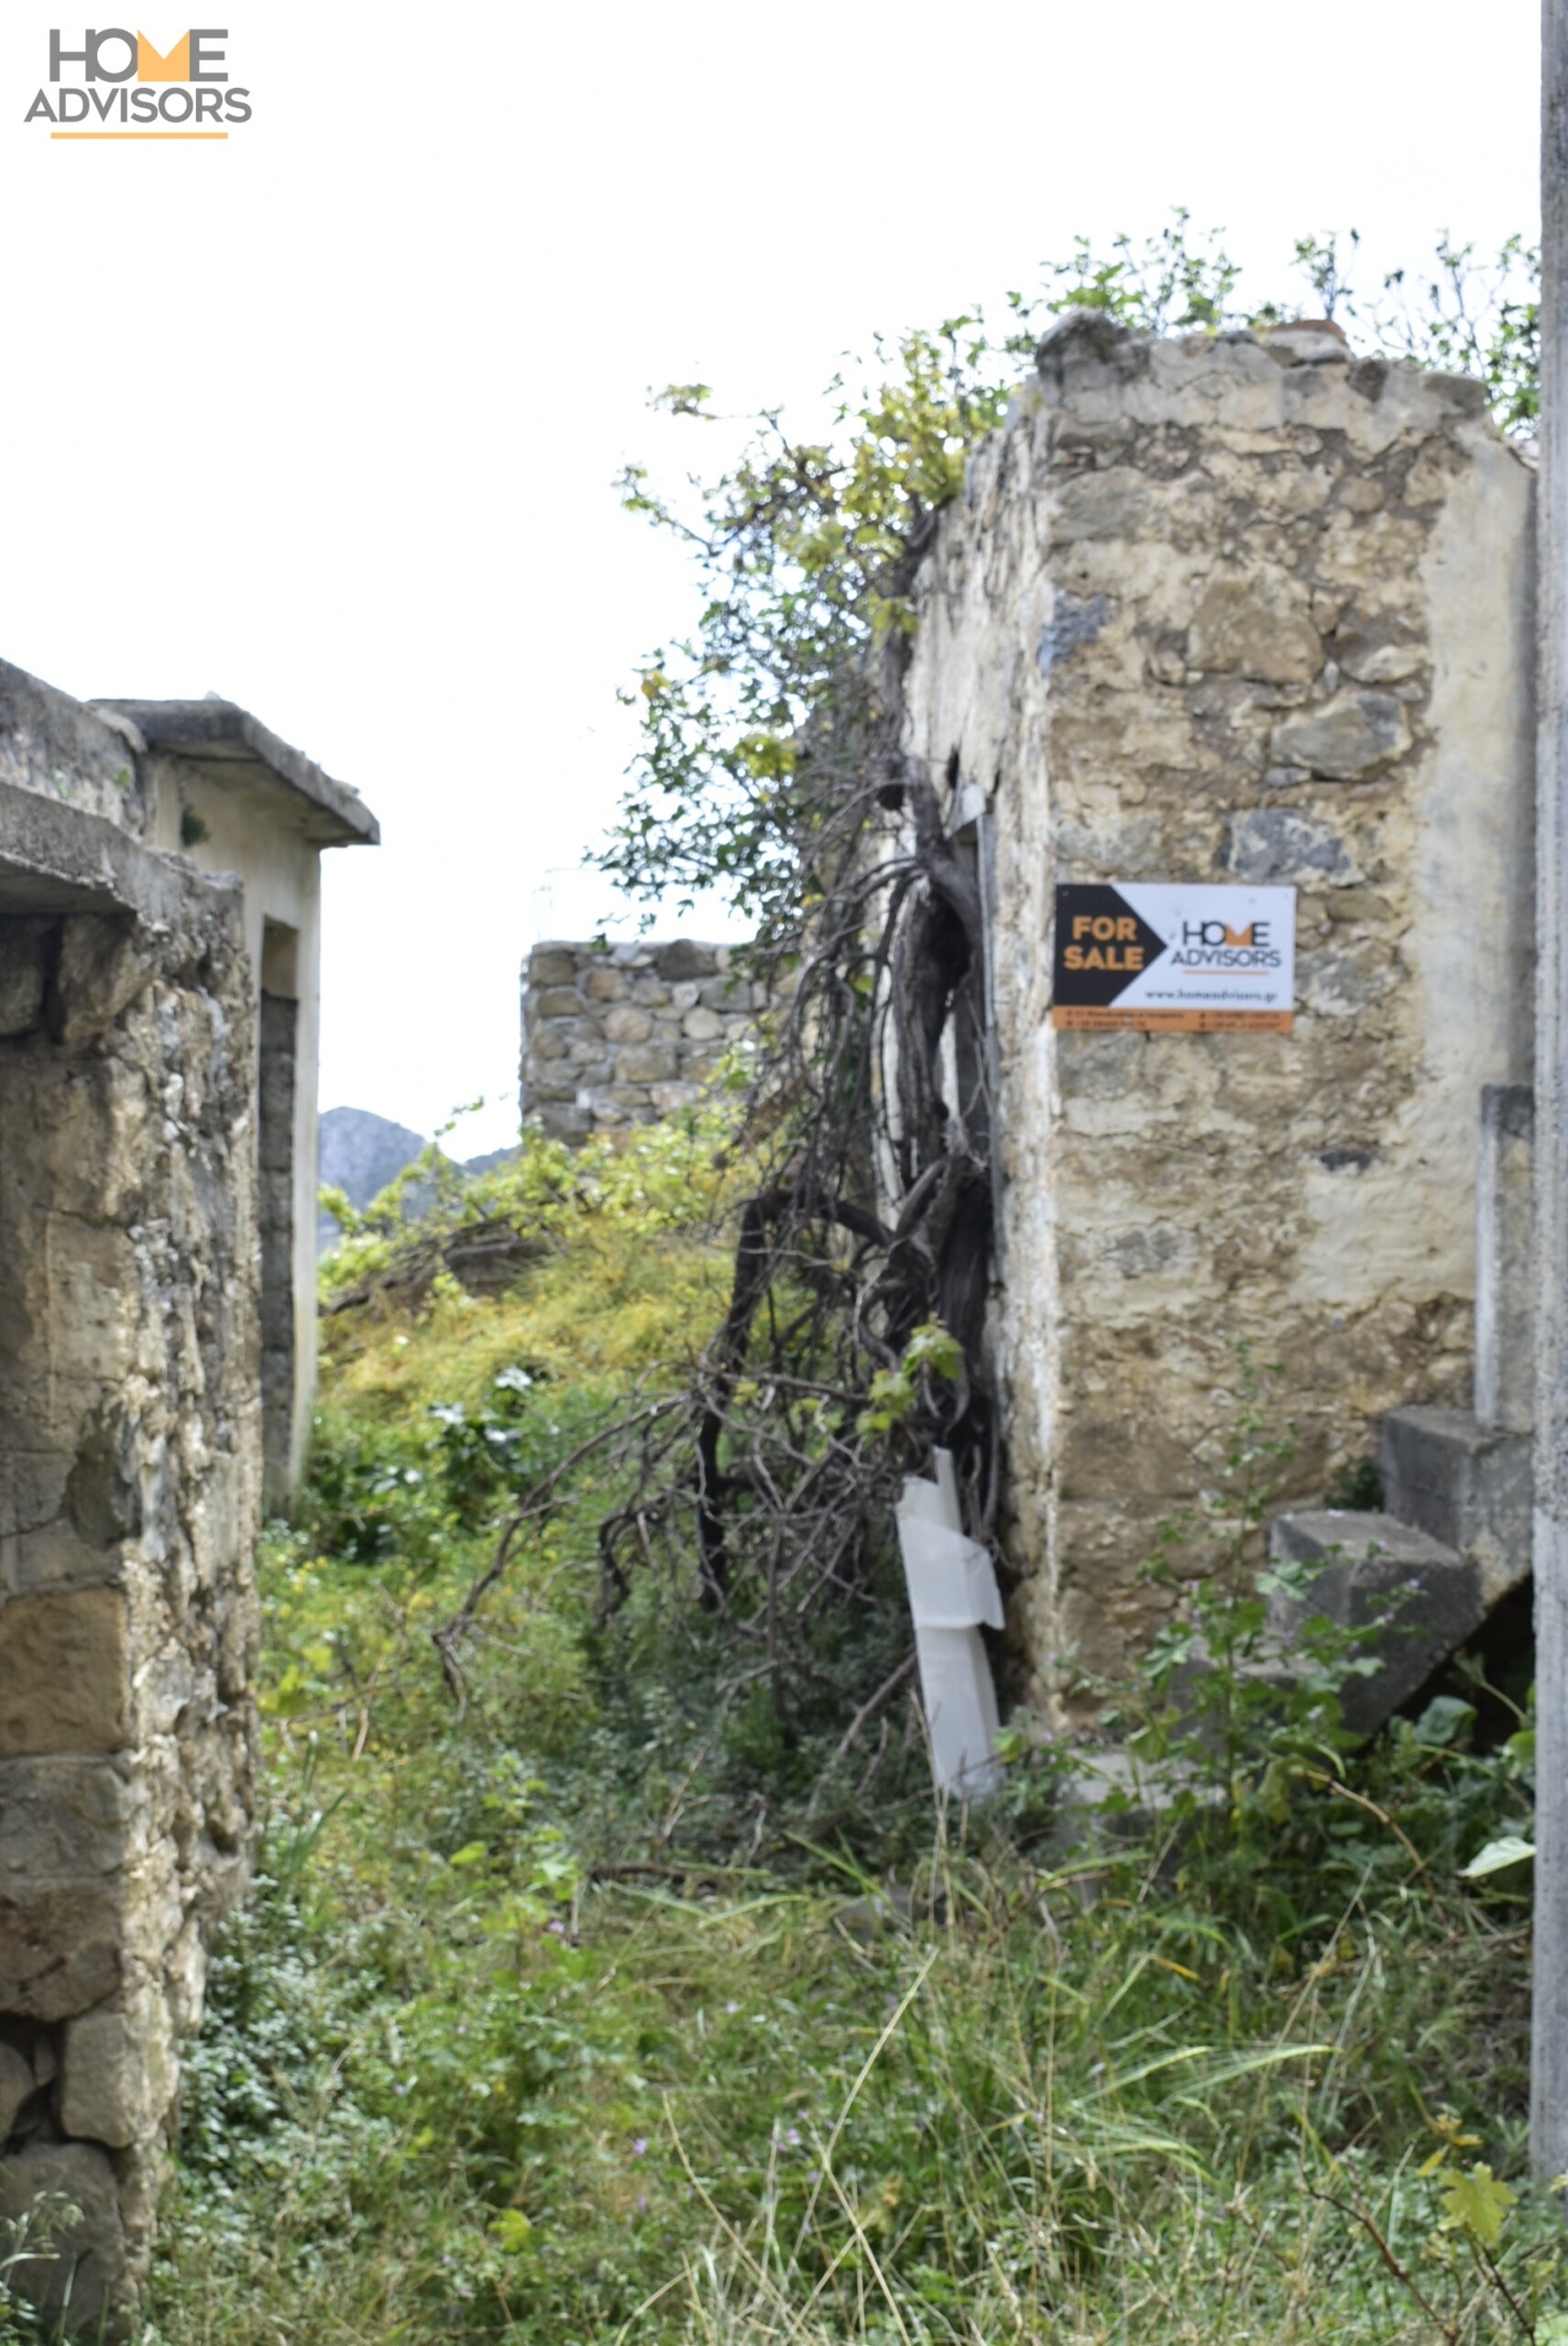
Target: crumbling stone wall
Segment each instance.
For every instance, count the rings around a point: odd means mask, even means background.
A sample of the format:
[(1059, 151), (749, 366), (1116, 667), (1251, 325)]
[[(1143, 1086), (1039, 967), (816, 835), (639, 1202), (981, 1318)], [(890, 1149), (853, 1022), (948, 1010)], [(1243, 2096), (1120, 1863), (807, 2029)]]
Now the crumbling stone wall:
[(758, 1015), (769, 1006), (766, 992), (732, 970), (729, 948), (678, 939), (602, 946), (553, 940), (532, 948), (523, 974), (521, 1106), (556, 1137), (577, 1143), (598, 1130), (647, 1122), (696, 1103), (727, 1052), (754, 1032)]
[[(1140, 1580), (1159, 1520), (1217, 1479), (1237, 1384), (1237, 1343), (1278, 1364), (1299, 1443), (1285, 1487), (1304, 1497), (1372, 1447), (1376, 1418), (1397, 1404), (1469, 1398), (1476, 1136), (1481, 1086), (1529, 1078), (1531, 927), (1530, 475), (1486, 419), (1476, 383), (1355, 357), (1332, 328), (1156, 341), (1080, 316), (1047, 337), (1036, 378), (977, 461), (925, 565), (907, 696), (907, 749), (947, 790), (953, 830), (971, 828), (987, 899), (1002, 1189), (995, 1326), (1006, 1403), (1014, 1557), (1025, 1575), (1009, 1607), (1044, 1700), (1061, 1660), (1118, 1671), (1169, 1601)], [(1121, 881), (1293, 882), (1299, 890), (1297, 1019), (1293, 1036), (1053, 1032), (1049, 1014), (1054, 883)]]
[[(145, 2254), (179, 2074), (178, 2043), (200, 2020), (209, 1930), (246, 1882), (256, 1748), (251, 1682), (258, 1630), (252, 1573), (259, 1472), (253, 977), (243, 943), (237, 887), (202, 880), (139, 847), (114, 848), (108, 817), (73, 811), (59, 784), (71, 743), (56, 735), (50, 806), (29, 806), (18, 757), (0, 775), (0, 2219), (18, 2216), (44, 2192), (63, 2192), (83, 2215), (58, 2261), (23, 2267), (22, 2283), (80, 2329), (122, 2300)], [(115, 736), (107, 727), (88, 748), (108, 763)]]

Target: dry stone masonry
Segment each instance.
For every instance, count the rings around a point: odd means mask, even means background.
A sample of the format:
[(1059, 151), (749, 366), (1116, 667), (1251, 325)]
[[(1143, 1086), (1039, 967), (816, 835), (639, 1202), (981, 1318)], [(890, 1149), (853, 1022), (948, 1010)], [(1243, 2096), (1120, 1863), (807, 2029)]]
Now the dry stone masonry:
[[(1157, 341), (1084, 315), (1051, 334), (1003, 430), (981, 452), (924, 567), (907, 694), (906, 748), (948, 791), (950, 828), (971, 844), (986, 896), (1003, 1200), (994, 1323), (1006, 1401), (1015, 1555), (1025, 1575), (1011, 1613), (1043, 1701), (1069, 1663), (1117, 1672), (1171, 1601), (1141, 1578), (1160, 1520), (1217, 1480), (1237, 1386), (1237, 1344), (1280, 1365), (1300, 1440), (1288, 1481), (1304, 1500), (1375, 1445), (1377, 1420), (1409, 1401), (1461, 1409), (1471, 1401), (1478, 1122), (1483, 1088), (1529, 1078), (1531, 946), (1530, 471), (1489, 423), (1476, 383), (1357, 357), (1329, 326)], [(1289, 883), (1299, 890), (1297, 1018), (1293, 1034), (1055, 1032), (1050, 1013), (1054, 884), (1117, 882)]]
[(576, 1144), (598, 1131), (655, 1120), (696, 1104), (729, 1053), (745, 1045), (770, 1003), (765, 992), (733, 970), (729, 948), (684, 939), (609, 946), (553, 940), (532, 948), (523, 976), (522, 1112), (554, 1136)]

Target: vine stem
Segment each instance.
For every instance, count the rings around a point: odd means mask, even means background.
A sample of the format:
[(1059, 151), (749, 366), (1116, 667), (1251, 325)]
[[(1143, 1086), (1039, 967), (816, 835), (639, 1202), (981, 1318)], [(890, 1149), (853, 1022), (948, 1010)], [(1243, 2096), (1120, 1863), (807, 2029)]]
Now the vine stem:
[(1384, 2264), (1436, 2328), (1448, 2346), (1458, 2346), (1459, 2334), (1456, 2329), (1444, 2322), (1408, 2270), (1397, 2256), (1376, 2221), (1360, 2207), (1309, 2187), (1310, 2197), (1330, 2206), (1361, 2224), (1374, 2242)]

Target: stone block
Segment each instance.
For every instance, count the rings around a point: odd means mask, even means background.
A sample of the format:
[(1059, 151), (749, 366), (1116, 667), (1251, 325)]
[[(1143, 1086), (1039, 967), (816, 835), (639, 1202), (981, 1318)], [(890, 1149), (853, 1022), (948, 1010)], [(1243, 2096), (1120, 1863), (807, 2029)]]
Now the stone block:
[(632, 979), (630, 989), (630, 1000), (641, 1007), (653, 1008), (667, 1005), (671, 998), (669, 987), (659, 977), (650, 974), (641, 974)]
[(709, 977), (717, 973), (718, 966), (715, 948), (686, 939), (678, 939), (655, 949), (654, 964), (660, 977), (670, 983)]
[(527, 963), (527, 984), (531, 990), (575, 987), (577, 970), (576, 955), (573, 948), (551, 946), (539, 946), (532, 950)]
[(725, 1022), (718, 1013), (712, 1009), (700, 1005), (686, 1012), (682, 1023), (682, 1031), (691, 1040), (701, 1042), (715, 1041), (725, 1033)]
[(1224, 864), (1231, 876), (1241, 882), (1305, 884), (1348, 882), (1360, 876), (1340, 835), (1326, 823), (1276, 806), (1242, 812), (1230, 817)]
[(1383, 1421), (1379, 1453), (1385, 1500), (1389, 1512), (1460, 1553), (1479, 1569), (1488, 1606), (1522, 1582), (1530, 1570), (1533, 1474), (1530, 1438), (1487, 1428), (1470, 1411), (1414, 1406), (1387, 1413)]
[(620, 1125), (650, 1122), (654, 1114), (648, 1088), (641, 1084), (613, 1084), (594, 1091), (586, 1096), (596, 1124), (602, 1125)]
[(1321, 1565), (1303, 1602), (1276, 1595), (1269, 1599), (1268, 1626), (1286, 1649), (1311, 1614), (1322, 1614), (1343, 1628), (1361, 1629), (1382, 1624), (1365, 1650), (1382, 1664), (1376, 1676), (1350, 1678), (1341, 1696), (1346, 1724), (1357, 1734), (1373, 1734), (1479, 1626), (1489, 1608), (1480, 1571), (1451, 1547), (1388, 1514), (1321, 1509), (1284, 1515), (1271, 1526), (1270, 1554), (1277, 1560)]
[(104, 1885), (76, 1882), (10, 1887), (0, 1884), (0, 2012), (50, 2023), (70, 2018), (106, 2000), (118, 1986), (121, 1964), (122, 1918), (119, 1900)]
[(70, 1049), (113, 1025), (150, 980), (155, 965), (155, 948), (146, 930), (129, 918), (73, 915), (64, 921), (48, 1006), (49, 1026), (56, 1039)]
[(575, 988), (553, 987), (535, 992), (531, 990), (527, 1000), (530, 1020), (581, 1016), (583, 1010), (583, 1001)]
[(583, 992), (589, 999), (603, 1003), (618, 1003), (624, 1000), (628, 994), (629, 981), (623, 972), (616, 967), (600, 964), (589, 970), (583, 981)]
[(570, 1102), (576, 1099), (578, 1088), (578, 1077), (575, 1067), (556, 1062), (547, 1069), (532, 1070), (526, 1088), (526, 1112), (531, 1114), (541, 1111), (547, 1102)]
[(100, 1548), (86, 1541), (66, 1516), (62, 1516), (13, 1540), (0, 1539), (0, 1592), (29, 1593), (68, 1585), (78, 1586), (104, 1577), (109, 1562)]
[(1064, 1413), (1058, 1466), (1058, 1492), (1062, 1502), (1120, 1500), (1157, 1511), (1162, 1505), (1188, 1498), (1194, 1489), (1194, 1466), (1190, 1450), (1158, 1426), (1141, 1429), (1137, 1442), (1129, 1442), (1125, 1418), (1113, 1405), (1096, 1412), (1084, 1409)]
[(1069, 477), (1061, 488), (1052, 523), (1053, 539), (1058, 543), (1133, 537), (1140, 532), (1149, 511), (1149, 490), (1141, 475), (1132, 467), (1114, 466), (1102, 471)]
[(31, 2144), (0, 2162), (0, 2225), (16, 2226), (43, 2199), (68, 2203), (78, 2211), (77, 2220), (51, 2235), (45, 2253), (23, 2258), (6, 2275), (13, 2286), (71, 2334), (97, 2337), (113, 2307), (125, 2263), (125, 2240), (115, 2169), (104, 2151), (84, 2143)]
[(1360, 780), (1408, 751), (1411, 738), (1404, 704), (1388, 693), (1365, 690), (1342, 694), (1320, 707), (1303, 710), (1275, 727), (1271, 739), (1271, 754), (1275, 763), (1302, 765), (1320, 775), (1337, 780)]
[(60, 2122), (71, 2137), (99, 2143), (111, 2149), (125, 2149), (154, 2133), (174, 2096), (176, 2071), (169, 2013), (159, 1996), (144, 1991), (134, 2012), (117, 2009), (95, 2010), (68, 2023), (64, 2034)]
[(1482, 1425), (1519, 1433), (1530, 1431), (1534, 1417), (1534, 1120), (1532, 1090), (1524, 1085), (1488, 1085), (1483, 1088), (1477, 1172), (1475, 1412)]
[(675, 1113), (696, 1104), (703, 1097), (703, 1087), (691, 1082), (674, 1081), (655, 1084), (649, 1089), (652, 1106), (662, 1114)]
[(76, 1382), (99, 1391), (131, 1373), (142, 1272), (135, 1243), (126, 1231), (112, 1227), (95, 1227), (61, 1216), (56, 1220), (48, 1264), (48, 1305), (52, 1373), (57, 1380)]
[(1397, 614), (1366, 614), (1356, 608), (1340, 617), (1331, 647), (1336, 662), (1346, 674), (1364, 684), (1386, 685), (1411, 679), (1428, 664), (1431, 654), (1407, 621)]
[(674, 1045), (659, 1042), (648, 1042), (624, 1047), (617, 1055), (615, 1065), (617, 1082), (621, 1085), (640, 1085), (672, 1080), (677, 1075), (677, 1053)]
[(755, 1006), (758, 991), (743, 979), (727, 975), (720, 975), (699, 984), (698, 998), (705, 1006), (728, 1013), (748, 1010)]
[(0, 1606), (0, 1759), (68, 1751), (115, 1751), (126, 1745), (128, 1730), (128, 1664), (126, 1606), (116, 1589), (98, 1588), (68, 1593), (13, 1596)]
[[(15, 1199), (19, 1178), (33, 1211), (45, 1200), (58, 1212), (82, 1217), (88, 1222), (131, 1219), (144, 1207), (149, 1169), (159, 1149), (162, 1118), (158, 1106), (164, 1058), (155, 1080), (144, 1080), (129, 1047), (124, 1054), (75, 1061), (69, 1086), (49, 1079), (51, 1071), (58, 1077), (60, 1062), (41, 1053), (19, 1058), (6, 1072), (7, 1126), (16, 1119), (6, 1191)], [(200, 1068), (184, 1075), (187, 1099), (201, 1086)], [(25, 1150), (15, 1146), (20, 1130), (28, 1134)], [(166, 1034), (165, 1053), (179, 1044)]]
[(137, 1851), (146, 1831), (147, 1795), (138, 1779), (109, 1758), (71, 1756), (0, 1760), (0, 1894), (30, 1882), (72, 1877), (111, 1878)]
[(1188, 639), (1188, 663), (1197, 670), (1237, 674), (1251, 679), (1279, 684), (1308, 683), (1319, 673), (1323, 662), (1322, 641), (1310, 618), (1310, 596), (1298, 580), (1277, 572), (1218, 579), (1209, 586), (1200, 601)]
[(606, 1038), (614, 1044), (635, 1044), (646, 1041), (652, 1031), (652, 1018), (647, 1010), (626, 1002), (619, 1002), (609, 1008), (603, 1022), (603, 1032)]

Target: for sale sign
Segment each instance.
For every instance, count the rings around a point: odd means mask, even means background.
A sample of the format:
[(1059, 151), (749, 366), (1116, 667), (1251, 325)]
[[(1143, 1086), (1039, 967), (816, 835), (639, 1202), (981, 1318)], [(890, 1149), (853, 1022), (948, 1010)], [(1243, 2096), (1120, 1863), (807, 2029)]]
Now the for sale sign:
[(1056, 890), (1053, 1024), (1059, 1028), (1097, 1031), (1123, 1029), (1290, 1033), (1293, 1022), (1295, 889), (1124, 882), (1058, 885)]

